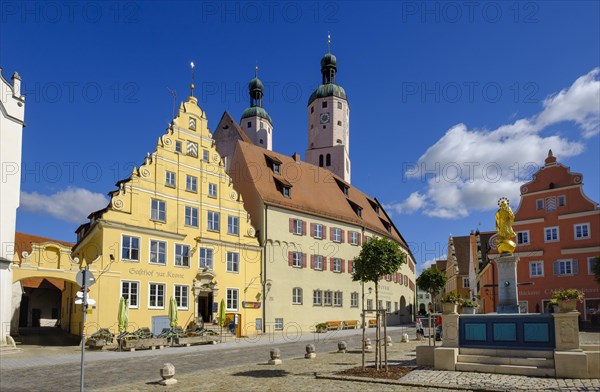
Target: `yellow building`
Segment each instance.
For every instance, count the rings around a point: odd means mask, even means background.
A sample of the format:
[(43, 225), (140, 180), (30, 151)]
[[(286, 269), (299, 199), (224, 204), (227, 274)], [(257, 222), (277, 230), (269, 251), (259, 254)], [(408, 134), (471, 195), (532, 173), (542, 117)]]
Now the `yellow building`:
[(262, 329), (261, 290), (261, 249), (240, 195), (235, 190), (214, 145), (205, 114), (193, 96), (180, 106), (178, 115), (169, 126), (165, 134), (158, 138), (155, 151), (147, 156), (141, 166), (134, 169), (130, 177), (117, 183), (118, 189), (110, 193), (111, 199), (108, 207), (90, 214), (89, 222), (77, 228), (77, 242), (73, 250), (74, 257), (78, 257), (82, 267), (87, 265), (97, 280), (91, 288), (90, 297), (97, 301), (88, 317), (86, 326), (91, 333), (99, 328), (116, 329), (118, 304), (122, 295), (129, 299), (129, 330), (149, 326), (155, 334), (168, 325), (168, 304), (171, 297), (176, 299), (179, 310), (178, 324), (184, 327), (193, 321), (216, 322), (219, 305), (223, 299), (227, 313), (236, 314), (244, 335), (254, 335)]

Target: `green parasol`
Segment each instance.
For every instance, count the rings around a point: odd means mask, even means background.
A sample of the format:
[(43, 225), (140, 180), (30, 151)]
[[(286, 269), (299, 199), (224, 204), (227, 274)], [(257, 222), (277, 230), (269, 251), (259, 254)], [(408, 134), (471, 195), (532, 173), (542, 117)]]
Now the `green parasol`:
[(170, 323), (170, 327), (174, 329), (177, 325), (178, 317), (178, 311), (177, 304), (175, 298), (171, 296), (169, 304), (168, 316)]
[(122, 333), (126, 331), (128, 324), (128, 300), (123, 297), (122, 296), (119, 303), (118, 312), (118, 325), (119, 333)]
[(225, 302), (222, 298), (219, 307), (218, 318), (219, 324), (222, 328), (224, 325), (226, 317), (225, 312)]

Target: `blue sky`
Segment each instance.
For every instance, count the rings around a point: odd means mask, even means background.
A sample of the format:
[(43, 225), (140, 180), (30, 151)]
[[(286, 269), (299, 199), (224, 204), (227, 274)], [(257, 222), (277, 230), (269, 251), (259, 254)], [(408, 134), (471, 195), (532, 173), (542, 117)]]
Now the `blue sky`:
[(321, 79), (318, 61), (327, 50), (327, 33), (331, 33), (332, 51), (338, 58), (337, 82), (347, 90), (350, 108), (350, 150), (353, 184), (382, 202), (409, 243), (419, 264), (445, 255), (448, 235), (467, 235), (471, 229), (492, 230), (496, 200), (507, 195), (516, 208), (519, 189), (552, 148), (559, 161), (584, 175), (584, 190), (594, 201), (599, 202), (600, 11), (598, 2), (525, 1), (521, 2), (309, 2), (287, 1), (255, 2), (71, 2), (1, 1), (0, 6), (0, 65), (7, 80), (15, 69), (22, 76), (26, 97), (26, 124), (23, 140), (22, 197), (17, 219), (18, 231), (74, 242), (74, 231), (90, 211), (105, 205), (116, 181), (129, 176), (132, 165), (139, 165), (173, 117), (173, 99), (168, 89), (176, 91), (178, 103), (189, 95), (190, 61), (195, 61), (196, 94), (213, 130), (225, 109), (237, 120), (248, 105), (247, 85), (257, 64), (266, 89), (263, 105), (274, 121), (274, 151), (303, 154), (307, 146), (307, 99)]

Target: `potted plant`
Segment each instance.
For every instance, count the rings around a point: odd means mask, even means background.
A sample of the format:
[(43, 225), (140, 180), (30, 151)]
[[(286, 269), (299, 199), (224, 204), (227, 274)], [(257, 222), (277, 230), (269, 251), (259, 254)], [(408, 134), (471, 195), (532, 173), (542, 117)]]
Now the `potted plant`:
[(442, 297), (441, 301), (443, 314), (457, 314), (457, 306), (461, 299), (459, 295), (455, 292), (449, 292)]
[(327, 332), (327, 324), (325, 323), (318, 323), (320, 324), (316, 324), (315, 329), (316, 332), (318, 333), (322, 333)]
[(563, 313), (566, 312), (576, 311), (577, 302), (583, 302), (584, 297), (584, 293), (576, 289), (567, 289), (563, 290), (558, 290), (554, 291), (552, 295), (552, 299), (556, 299), (558, 303), (559, 311)]
[(468, 299), (464, 299), (462, 302), (462, 313), (465, 314), (475, 314), (476, 310), (479, 306), (477, 303)]

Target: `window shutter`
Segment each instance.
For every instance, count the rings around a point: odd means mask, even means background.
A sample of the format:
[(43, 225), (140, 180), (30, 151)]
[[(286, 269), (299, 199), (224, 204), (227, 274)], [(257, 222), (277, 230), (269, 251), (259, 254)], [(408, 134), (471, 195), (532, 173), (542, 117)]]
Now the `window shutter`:
[(324, 224), (322, 227), (322, 235), (323, 239), (327, 239), (327, 228)]
[(358, 233), (357, 238), (358, 236), (358, 244), (359, 246), (362, 245), (362, 237), (361, 233)]
[(559, 266), (559, 262), (557, 261), (556, 260), (553, 264), (553, 269), (554, 275), (559, 275), (560, 271)]
[(302, 268), (306, 268), (307, 264), (307, 258), (305, 253), (300, 254), (302, 255)]
[(341, 268), (341, 272), (344, 273), (345, 271), (345, 261), (342, 259), (340, 259)]
[(333, 271), (334, 271), (334, 261), (332, 257), (330, 260), (330, 270)]
[(344, 243), (345, 241), (345, 234), (344, 230), (341, 230), (341, 243)]
[(322, 262), (323, 269), (322, 267), (323, 271), (327, 271), (327, 259), (324, 255), (323, 257), (323, 264)]
[(311, 236), (313, 236), (314, 238), (315, 234), (315, 225), (316, 224), (312, 223), (310, 225), (310, 230)]
[(289, 251), (291, 252), (288, 252), (288, 264), (289, 266), (293, 266), (293, 252)]
[(310, 267), (311, 269), (315, 269), (315, 255), (311, 255), (310, 263)]
[(579, 273), (578, 268), (578, 261), (577, 259), (573, 259), (572, 262), (572, 266), (573, 274), (576, 275)]
[(306, 235), (307, 227), (307, 223), (305, 221), (301, 221), (302, 223), (302, 235)]
[(332, 238), (333, 240), (334, 236), (334, 228), (330, 228), (330, 238)]
[(294, 220), (293, 218), (289, 218), (289, 232), (292, 233), (294, 232)]
[(351, 273), (353, 272), (353, 262), (352, 260), (348, 260), (348, 272)]

